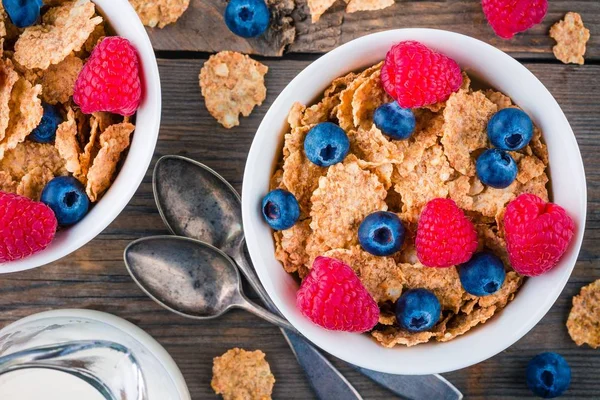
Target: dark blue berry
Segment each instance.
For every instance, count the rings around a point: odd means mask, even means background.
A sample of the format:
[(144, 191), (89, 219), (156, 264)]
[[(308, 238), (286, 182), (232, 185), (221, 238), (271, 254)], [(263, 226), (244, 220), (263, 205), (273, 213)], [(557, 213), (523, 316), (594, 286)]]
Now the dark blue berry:
[(42, 105), (44, 112), (40, 123), (32, 132), (28, 137), (32, 140), (41, 143), (49, 143), (54, 141), (58, 125), (64, 121), (58, 108), (52, 105), (43, 102)]
[(400, 326), (411, 332), (419, 332), (431, 329), (439, 320), (441, 315), (441, 306), (439, 300), (431, 291), (421, 288), (409, 290), (403, 293), (396, 303), (396, 317)]
[(322, 167), (327, 167), (343, 161), (349, 151), (350, 145), (348, 137), (342, 128), (335, 124), (330, 122), (324, 122), (318, 124), (310, 130), (306, 136), (304, 143), (304, 147), (307, 158), (313, 163)]
[(228, 28), (236, 35), (247, 38), (259, 36), (265, 32), (269, 25), (270, 17), (270, 12), (264, 0), (230, 0), (225, 10), (225, 22)]
[(544, 398), (552, 398), (557, 397), (564, 393), (569, 387), (571, 379), (571, 368), (563, 357), (556, 353), (552, 352), (545, 352), (538, 355), (531, 359), (527, 367), (526, 374), (526, 378), (527, 384), (531, 391), (538, 396)]
[(384, 104), (380, 106), (375, 110), (373, 119), (376, 126), (379, 129), (385, 134), (394, 139), (402, 140), (410, 137), (414, 131), (416, 126), (416, 120), (413, 112), (409, 109), (404, 109), (400, 107), (398, 103), (395, 101), (393, 102)]
[(262, 201), (262, 213), (265, 220), (274, 230), (283, 230), (291, 228), (298, 220), (300, 213), (299, 205), (294, 195), (286, 190), (280, 189), (275, 189), (267, 194)]
[(403, 244), (405, 237), (405, 229), (399, 217), (394, 213), (383, 211), (378, 211), (367, 216), (362, 222), (358, 231), (358, 238), (361, 245), (364, 250), (376, 256), (387, 256), (399, 251)]
[(518, 170), (517, 165), (513, 158), (505, 151), (498, 149), (488, 149), (477, 158), (476, 167), (477, 174), (481, 182), (489, 186), (500, 189), (508, 187), (516, 178)]
[(52, 209), (57, 219), (59, 225), (63, 226), (70, 225), (77, 223), (87, 214), (89, 207), (89, 200), (86, 194), (84, 186), (76, 179), (70, 176), (61, 176), (53, 179), (47, 183), (42, 192), (40, 200)]
[(498, 257), (491, 253), (487, 252), (482, 252), (474, 255), (470, 260), (459, 267), (459, 274), (461, 283), (465, 291), (476, 296), (484, 296), (492, 294), (498, 291), (503, 285), (505, 278), (505, 271), (503, 263)]
[(513, 151), (519, 150), (525, 147), (531, 140), (533, 133), (533, 123), (529, 116), (521, 110), (516, 108), (506, 108), (499, 111), (489, 120), (487, 128), (488, 136), (492, 145), (502, 150)]
[(40, 18), (40, 10), (43, 5), (42, 0), (2, 0), (3, 5), (10, 19), (15, 26), (19, 28), (24, 28), (33, 25)]

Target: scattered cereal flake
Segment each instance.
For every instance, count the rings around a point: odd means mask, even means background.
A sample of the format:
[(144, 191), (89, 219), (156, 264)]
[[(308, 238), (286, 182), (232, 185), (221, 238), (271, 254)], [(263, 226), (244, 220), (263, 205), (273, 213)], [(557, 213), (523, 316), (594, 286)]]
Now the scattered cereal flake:
[(102, 22), (102, 17), (95, 16), (95, 5), (88, 0), (77, 0), (75, 1), (67, 2), (57, 7), (52, 8), (44, 15), (42, 24), (29, 27), (25, 29), (15, 44), (15, 52), (14, 57), (17, 62), (28, 69), (46, 69), (52, 64), (57, 64), (74, 51), (80, 50), (96, 26)]
[(543, 141), (541, 130), (537, 127), (534, 127), (534, 130), (532, 138), (530, 142), (530, 146), (534, 155), (541, 159), (543, 163), (547, 166), (549, 163), (549, 157), (547, 147)]
[(43, 114), (43, 110), (39, 96), (42, 89), (41, 85), (32, 86), (29, 82), (20, 77), (15, 84), (12, 91), (9, 103), (10, 112), (9, 113), (9, 119), (10, 123), (7, 128), (5, 136), (0, 142), (0, 160), (4, 157), (5, 151), (15, 148), (19, 142), (23, 142), (28, 135), (39, 125)]
[(353, 13), (359, 11), (372, 11), (384, 9), (393, 5), (395, 1), (393, 0), (350, 0), (346, 8), (346, 13)]
[(574, 342), (579, 346), (585, 343), (594, 349), (600, 347), (600, 280), (596, 280), (588, 285), (583, 287), (578, 295), (573, 298), (573, 306), (571, 310), (566, 324), (569, 334)]
[(34, 168), (25, 175), (21, 180), (16, 189), (17, 194), (31, 199), (35, 201), (39, 201), (42, 191), (47, 183), (54, 178), (54, 174), (49, 168), (42, 166)]
[(460, 312), (464, 314), (468, 314), (472, 313), (476, 305), (478, 304), (479, 298), (478, 298), (467, 293), (465, 293), (465, 296), (463, 296), (464, 301), (460, 308)]
[(75, 55), (71, 54), (58, 64), (52, 65), (43, 73), (41, 83), (43, 88), (42, 93), (42, 99), (49, 104), (66, 103), (73, 94), (75, 82), (83, 66), (83, 61)]
[(532, 179), (526, 183), (519, 186), (515, 195), (519, 195), (523, 193), (528, 193), (533, 194), (539, 197), (543, 200), (547, 202), (549, 201), (549, 197), (547, 188), (547, 184), (549, 179), (546, 173)]
[(371, 332), (371, 335), (381, 344), (385, 347), (391, 348), (397, 345), (403, 345), (410, 347), (421, 343), (425, 343), (435, 336), (435, 332), (428, 331), (413, 333), (397, 327), (391, 327), (389, 326), (382, 330), (375, 330)]
[(334, 79), (331, 84), (324, 92), (324, 97), (330, 97), (340, 93), (342, 91), (348, 87), (348, 85), (358, 77), (358, 74), (354, 73), (355, 72), (351, 72), (346, 75), (335, 79)]
[(471, 314), (458, 314), (448, 322), (447, 329), (445, 333), (437, 338), (438, 341), (445, 342), (465, 333), (480, 323), (485, 323), (488, 319), (492, 317), (496, 310), (496, 306), (491, 306), (491, 307), (475, 309)]
[(542, 160), (541, 160), (535, 156), (524, 156), (519, 160), (518, 165), (518, 170), (517, 179), (520, 183), (525, 184), (531, 180), (538, 177), (543, 174), (544, 174), (546, 167)]
[(302, 119), (304, 115), (305, 109), (306, 111), (306, 106), (296, 101), (292, 106), (288, 114), (287, 120), (291, 130), (292, 129), (297, 128), (302, 126)]
[(353, 246), (349, 249), (337, 249), (331, 250), (323, 254), (324, 256), (338, 259), (351, 267), (359, 277), (362, 283), (378, 304), (387, 301), (395, 302), (401, 295), (404, 282), (404, 277), (401, 268), (396, 265), (396, 263), (392, 257), (378, 257), (364, 251), (358, 246)]
[(488, 186), (479, 194), (473, 197), (473, 205), (472, 210), (482, 214), (483, 216), (495, 218), (500, 212), (503, 212), (505, 206), (516, 197), (516, 191), (518, 188), (518, 182), (516, 181), (506, 188), (502, 189), (493, 188)]
[(473, 151), (486, 147), (487, 143), (486, 126), (489, 119), (497, 110), (497, 106), (489, 100), (480, 92), (468, 92), (464, 90), (460, 90), (452, 94), (448, 100), (443, 113), (445, 120), (441, 142), (444, 147), (445, 153), (451, 166), (464, 175), (475, 176), (475, 165), (471, 155)]
[(508, 108), (513, 106), (512, 100), (507, 96), (500, 92), (491, 89), (487, 89), (484, 93), (487, 98), (493, 103), (497, 105), (498, 111), (503, 109)]
[(425, 150), (436, 144), (443, 131), (442, 131), (444, 120), (442, 114), (431, 118), (428, 117), (424, 118), (417, 112), (417, 128), (412, 136), (408, 140), (394, 141), (403, 154), (403, 159), (402, 163), (395, 166), (398, 173), (399, 177), (404, 177), (411, 173), (422, 160)]
[(340, 126), (346, 131), (348, 131), (355, 128), (353, 110), (353, 103), (354, 95), (358, 88), (374, 74), (380, 71), (382, 63), (379, 63), (361, 72), (355, 79), (348, 83), (345, 89), (341, 91), (339, 95), (340, 99), (340, 103), (337, 109), (336, 116)]
[(377, 174), (387, 190), (391, 187), (391, 176), (393, 172), (393, 164), (403, 163), (404, 155), (400, 148), (383, 135), (381, 131), (373, 124), (370, 129), (364, 129), (360, 128), (356, 131), (350, 131), (348, 134), (351, 152), (359, 158), (359, 163), (361, 167), (370, 169), (374, 168), (374, 172)]
[(320, 19), (321, 15), (325, 13), (335, 2), (337, 0), (306, 0), (310, 11), (312, 23), (316, 23)]
[(10, 109), (9, 105), (11, 98), (11, 93), (15, 84), (19, 78), (18, 74), (14, 70), (11, 61), (7, 59), (0, 59), (0, 83), (1, 81), (0, 90), (0, 144), (4, 138), (9, 123)]
[(398, 265), (402, 271), (405, 281), (405, 289), (424, 288), (431, 290), (436, 295), (440, 302), (443, 310), (448, 310), (454, 312), (458, 312), (463, 301), (463, 297), (464, 291), (462, 287), (458, 273), (455, 267), (445, 268), (428, 268), (419, 263), (412, 265), (413, 264), (400, 263)]
[[(355, 158), (347, 157), (346, 161), (329, 167), (326, 176), (320, 178), (318, 186), (311, 198), (312, 206), (310, 212), (312, 220), (310, 226), (314, 232), (313, 251), (308, 252), (313, 256), (317, 256), (330, 249), (343, 248), (357, 243), (357, 234), (358, 226), (367, 215), (378, 210), (388, 210), (385, 201), (387, 193), (377, 176), (368, 171), (361, 169)], [(318, 247), (319, 251), (315, 251)]]
[(380, 70), (377, 70), (360, 85), (353, 94), (351, 105), (352, 109), (353, 119), (354, 126), (364, 129), (370, 129), (373, 125), (373, 115), (376, 108), (385, 103), (393, 101), (383, 88), (380, 81)]
[(118, 120), (120, 118), (116, 115), (111, 113), (105, 112), (96, 112), (92, 114), (94, 118), (98, 121), (98, 127), (101, 132), (105, 131), (108, 127), (119, 122), (123, 122)]
[(394, 190), (400, 194), (403, 201), (402, 218), (413, 223), (417, 221), (422, 209), (428, 201), (437, 198), (445, 198), (448, 194), (448, 188), (446, 183), (453, 174), (454, 170), (450, 166), (441, 146), (435, 145), (424, 151), (421, 162), (417, 164), (414, 170), (403, 177), (399, 179), (395, 180)]
[(270, 400), (275, 380), (268, 363), (265, 358), (265, 354), (261, 350), (251, 351), (247, 351), (243, 349), (235, 348), (229, 350), (221, 356), (213, 359), (213, 374), (211, 386), (216, 393), (222, 395), (224, 400)]
[(80, 58), (88, 58), (84, 56), (88, 56), (99, 42), (102, 39), (107, 35), (106, 30), (104, 23), (96, 25), (94, 29), (90, 35), (87, 39), (82, 48), (77, 54)]
[(26, 141), (19, 144), (13, 149), (6, 152), (4, 157), (0, 162), (0, 171), (6, 172), (12, 176), (14, 180), (19, 181), (32, 170), (38, 167), (44, 167), (52, 171), (53, 175), (65, 175), (67, 172), (64, 166), (64, 161), (60, 156), (56, 148), (51, 144), (43, 144), (30, 141)]
[(211, 56), (204, 64), (199, 75), (201, 91), (204, 97), (206, 106), (211, 115), (227, 129), (239, 125), (239, 114), (248, 117), (256, 105), (261, 105), (266, 97), (266, 88), (264, 82), (264, 77), (268, 70), (268, 67), (240, 53), (228, 51), (224, 51)]
[(99, 141), (101, 147), (90, 168), (87, 177), (86, 193), (88, 194), (90, 201), (94, 202), (109, 188), (121, 154), (129, 145), (131, 133), (136, 129), (133, 124), (126, 122), (113, 125), (99, 135)]
[(55, 146), (58, 150), (60, 155), (65, 161), (65, 166), (67, 171), (75, 175), (79, 175), (81, 171), (81, 167), (79, 159), (79, 154), (81, 150), (77, 138), (77, 127), (73, 110), (69, 108), (68, 113), (67, 120), (63, 122), (58, 126), (56, 131)]
[(151, 27), (157, 27), (162, 28), (169, 24), (176, 22), (187, 9), (189, 5), (190, 0), (129, 0), (144, 25)]
[(309, 265), (309, 257), (306, 251), (306, 246), (307, 240), (311, 233), (310, 224), (310, 220), (308, 219), (296, 223), (292, 228), (285, 230), (276, 232), (279, 236), (279, 243), (277, 243), (275, 257), (282, 263), (285, 270), (290, 273), (299, 271), (303, 268), (308, 269)]
[(312, 126), (301, 126), (292, 128), (290, 132), (284, 135), (283, 157), (284, 161), (286, 160), (289, 155), (295, 152), (299, 151), (303, 151), (304, 147), (304, 141), (307, 134)]
[(283, 174), (282, 181), (285, 186), (297, 199), (303, 214), (308, 215), (310, 212), (310, 200), (313, 193), (319, 184), (319, 178), (326, 174), (327, 168), (320, 167), (314, 164), (307, 159), (303, 150), (296, 150), (289, 155), (285, 160), (283, 166)]
[(277, 169), (271, 178), (269, 188), (270, 191), (280, 188), (286, 189), (285, 188), (285, 186), (284, 186), (282, 181), (283, 177), (283, 169)]
[(580, 14), (573, 12), (568, 12), (565, 16), (563, 20), (558, 22), (551, 27), (549, 36), (556, 40), (557, 44), (553, 47), (553, 51), (556, 58), (564, 63), (584, 64), (584, 55), (586, 51), (586, 44), (590, 37), (590, 31), (584, 27)]
[(505, 307), (508, 302), (512, 300), (523, 282), (523, 278), (514, 271), (509, 271), (506, 275), (505, 280), (500, 290), (491, 295), (480, 297), (478, 301), (478, 306), (485, 308), (493, 306), (497, 307), (497, 309), (501, 309)]

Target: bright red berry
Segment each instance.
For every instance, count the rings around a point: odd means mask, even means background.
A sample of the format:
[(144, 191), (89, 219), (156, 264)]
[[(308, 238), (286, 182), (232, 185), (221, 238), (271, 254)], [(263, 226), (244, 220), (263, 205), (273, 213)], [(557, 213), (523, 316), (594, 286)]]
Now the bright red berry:
[(454, 201), (449, 199), (438, 198), (429, 201), (423, 210), (419, 219), (415, 243), (418, 257), (421, 263), (428, 267), (446, 268), (467, 262), (477, 249), (478, 244), (476, 231), (472, 223)]
[(52, 210), (46, 205), (15, 194), (0, 192), (0, 262), (7, 262), (23, 258), (42, 250), (53, 240), (57, 227), (57, 221)]
[(141, 102), (141, 84), (139, 72), (139, 63), (136, 50), (127, 39), (116, 37), (107, 37), (97, 44), (76, 80), (73, 98), (75, 103), (79, 105), (83, 113), (88, 114), (100, 111), (105, 111), (128, 116), (134, 114)]
[(542, 21), (546, 14), (548, 7), (548, 0), (482, 0), (483, 11), (490, 25), (497, 35), (505, 39), (510, 39), (517, 33), (525, 31)]
[(528, 276), (535, 276), (545, 273), (554, 267), (566, 250), (574, 234), (575, 224), (562, 207), (552, 203), (547, 203), (537, 196), (530, 194), (522, 194), (508, 204), (504, 218), (505, 235), (510, 262), (514, 270), (520, 274)]
[(436, 52), (416, 41), (404, 41), (393, 46), (388, 52), (381, 71), (381, 81), (384, 88), (389, 95), (396, 100), (402, 108), (414, 108), (447, 100), (449, 96), (460, 88), (463, 79), (459, 65), (452, 59), (440, 53)]
[(318, 257), (314, 262), (309, 274), (303, 281), (300, 289), (297, 293), (297, 306), (303, 314), (314, 323), (330, 330), (353, 332), (363, 332), (371, 330), (377, 323), (380, 311), (378, 305), (363, 285), (355, 273), (349, 266), (338, 260), (326, 257)]

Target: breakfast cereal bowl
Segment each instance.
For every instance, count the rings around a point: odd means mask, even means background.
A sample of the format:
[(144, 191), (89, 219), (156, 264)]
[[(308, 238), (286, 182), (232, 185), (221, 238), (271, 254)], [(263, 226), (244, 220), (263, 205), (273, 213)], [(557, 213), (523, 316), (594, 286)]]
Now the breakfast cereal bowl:
[[(283, 315), (309, 340), (327, 352), (350, 363), (369, 369), (396, 374), (426, 374), (447, 372), (467, 367), (491, 357), (512, 345), (537, 324), (554, 303), (565, 285), (575, 264), (582, 241), (586, 217), (586, 184), (582, 161), (577, 143), (568, 122), (556, 101), (540, 81), (520, 63), (501, 51), (476, 39), (446, 31), (426, 29), (400, 29), (373, 34), (354, 40), (328, 53), (304, 69), (282, 92), (268, 111), (257, 132), (248, 156), (243, 182), (242, 201), (243, 220), (249, 253), (263, 285)], [(544, 275), (527, 279), (512, 302), (482, 325), (448, 342), (431, 342), (412, 347), (397, 346), (392, 348), (383, 347), (367, 334), (329, 331), (311, 322), (296, 308), (296, 293), (299, 288), (298, 281), (284, 270), (276, 257), (272, 230), (265, 222), (261, 213), (261, 200), (269, 190), (271, 177), (281, 154), (282, 136), (288, 127), (287, 116), (294, 102), (310, 105), (335, 78), (373, 65), (384, 59), (391, 46), (404, 40), (415, 40), (454, 59), (471, 77), (508, 96), (531, 117), (535, 125), (541, 129), (548, 150), (550, 186), (550, 198), (565, 209), (575, 222), (575, 233), (567, 250), (556, 267)]]
[(121, 162), (115, 178), (111, 185), (83, 219), (70, 227), (59, 229), (53, 241), (44, 250), (22, 259), (0, 264), (0, 273), (6, 273), (27, 270), (52, 262), (66, 256), (84, 245), (95, 237), (115, 219), (128, 203), (138, 188), (150, 164), (158, 137), (161, 111), (161, 93), (159, 75), (156, 59), (150, 41), (144, 28), (127, 0), (94, 0), (98, 12), (110, 25), (114, 34), (128, 39), (138, 52), (142, 89), (142, 99), (135, 115), (135, 131), (131, 137), (131, 143)]

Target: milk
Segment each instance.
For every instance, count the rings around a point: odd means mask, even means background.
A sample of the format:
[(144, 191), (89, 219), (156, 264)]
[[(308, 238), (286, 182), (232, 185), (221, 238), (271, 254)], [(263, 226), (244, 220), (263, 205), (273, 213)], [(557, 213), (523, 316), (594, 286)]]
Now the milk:
[(104, 400), (106, 399), (86, 382), (67, 373), (46, 369), (24, 369), (6, 373), (0, 376), (0, 399), (5, 400)]

